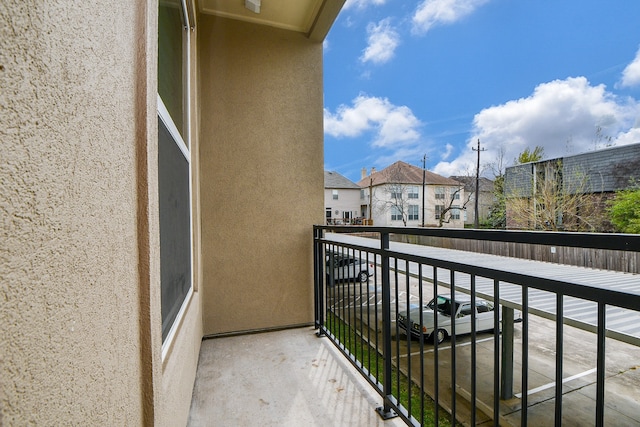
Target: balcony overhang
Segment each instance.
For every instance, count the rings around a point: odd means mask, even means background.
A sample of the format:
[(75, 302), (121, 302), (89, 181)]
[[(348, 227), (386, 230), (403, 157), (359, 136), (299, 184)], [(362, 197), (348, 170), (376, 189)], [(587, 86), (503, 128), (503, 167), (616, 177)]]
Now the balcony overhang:
[[(245, 0), (199, 0), (199, 12), (218, 16), (302, 33), (311, 40), (319, 42), (323, 41), (346, 0), (253, 0), (249, 3), (253, 5), (259, 4), (259, 8), (245, 6)], [(254, 12), (258, 9), (259, 13)]]

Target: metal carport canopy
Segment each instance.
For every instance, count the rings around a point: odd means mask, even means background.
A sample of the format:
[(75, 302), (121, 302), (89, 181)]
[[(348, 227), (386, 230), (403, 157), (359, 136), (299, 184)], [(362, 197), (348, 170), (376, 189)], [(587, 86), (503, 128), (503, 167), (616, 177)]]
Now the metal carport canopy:
[[(526, 276), (531, 282), (550, 281), (565, 282), (569, 287), (582, 286), (595, 294), (604, 289), (618, 293), (617, 299), (624, 299), (623, 305), (640, 309), (640, 275), (634, 274), (572, 266), (471, 252), (404, 243), (390, 242), (389, 251), (397, 253), (398, 257), (406, 255), (410, 259), (417, 256), (478, 269), (489, 269), (508, 275)], [(640, 346), (640, 312), (620, 307), (607, 305), (606, 316), (606, 336), (633, 345)], [(563, 301), (564, 313), (563, 322), (568, 325), (592, 332), (597, 333), (597, 302), (574, 297), (565, 294)], [(528, 300), (528, 313), (556, 321), (556, 297), (554, 293), (529, 287)], [(370, 249), (375, 252), (380, 250), (380, 240), (337, 233), (327, 233), (324, 238), (325, 242), (357, 246)], [(500, 280), (499, 304), (518, 310), (522, 310), (522, 286)], [(487, 278), (477, 274), (476, 279), (476, 294), (484, 299), (493, 300), (494, 285), (493, 278)], [(455, 290), (470, 294), (470, 274), (455, 272)], [(450, 287), (449, 275), (438, 272), (438, 283)], [(423, 278), (433, 280), (433, 269), (423, 269)], [(417, 264), (410, 262), (410, 274), (417, 276), (418, 270)], [(404, 265), (398, 268), (404, 270)], [(443, 268), (443, 272), (450, 270)]]

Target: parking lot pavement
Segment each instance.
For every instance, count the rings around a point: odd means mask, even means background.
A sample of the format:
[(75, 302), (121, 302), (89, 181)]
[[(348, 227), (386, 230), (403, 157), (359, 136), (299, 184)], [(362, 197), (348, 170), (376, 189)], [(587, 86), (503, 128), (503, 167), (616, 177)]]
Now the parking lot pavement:
[[(564, 325), (563, 390), (563, 426), (595, 426), (596, 376), (596, 334)], [(610, 339), (606, 339), (605, 425), (640, 426), (640, 347)], [(555, 401), (555, 322), (529, 314), (528, 375), (528, 417), (530, 425), (553, 425)], [(478, 333), (476, 344), (477, 367), (476, 372), (479, 422), (492, 416), (493, 400), (493, 376), (494, 339), (491, 333)], [(355, 317), (369, 323), (370, 328), (379, 333), (381, 322), (381, 294), (371, 282), (364, 285), (365, 295), (357, 291), (358, 283), (347, 292), (336, 291), (331, 300), (334, 308), (352, 309)], [(521, 381), (522, 353), (521, 324), (515, 324), (514, 339), (514, 398), (500, 401), (501, 422), (510, 425), (519, 425), (521, 414)], [(457, 393), (456, 404), (457, 412), (464, 417), (465, 408), (464, 399), (471, 395), (470, 377), (471, 355), (470, 335), (456, 337), (456, 369), (458, 377), (455, 389)], [(413, 380), (419, 382), (415, 374), (420, 363), (419, 341), (415, 339), (409, 341), (404, 334), (395, 337), (392, 347), (394, 364), (398, 363), (405, 372), (411, 359)], [(441, 405), (447, 409), (451, 401), (451, 345), (448, 339), (438, 347), (440, 367), (438, 373)], [(397, 293), (392, 289), (392, 306), (402, 310), (408, 305), (419, 304), (417, 280), (411, 279), (408, 289), (402, 279)], [(424, 381), (427, 392), (434, 396), (433, 344), (426, 343), (423, 352)], [(425, 301), (434, 293), (431, 283), (422, 283)], [(438, 292), (448, 292), (445, 287)]]

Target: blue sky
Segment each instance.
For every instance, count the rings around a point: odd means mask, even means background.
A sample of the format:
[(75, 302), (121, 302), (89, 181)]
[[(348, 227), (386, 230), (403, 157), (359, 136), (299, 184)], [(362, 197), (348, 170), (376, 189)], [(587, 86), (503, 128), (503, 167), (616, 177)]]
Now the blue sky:
[(640, 142), (640, 0), (348, 0), (324, 43), (325, 169), (336, 171), (357, 182), (362, 168), (383, 168), (399, 159), (421, 167), (423, 155), (427, 155), (427, 169), (446, 176), (475, 174), (476, 153), (472, 149), (479, 138), (484, 151), (480, 154), (483, 174), (490, 177), (502, 158), (502, 167), (511, 165), (515, 157), (527, 147), (544, 146), (546, 158), (570, 155), (605, 147)]

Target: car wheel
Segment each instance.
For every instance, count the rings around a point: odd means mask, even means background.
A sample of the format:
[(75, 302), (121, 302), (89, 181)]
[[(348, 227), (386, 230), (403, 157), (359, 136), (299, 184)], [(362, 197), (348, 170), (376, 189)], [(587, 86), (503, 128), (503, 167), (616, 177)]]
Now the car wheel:
[(358, 278), (361, 283), (367, 282), (369, 277), (367, 272), (365, 271), (363, 271), (359, 273)]
[(447, 336), (447, 332), (443, 329), (438, 329), (438, 330), (435, 334), (431, 334), (434, 339), (434, 342), (436, 339), (438, 344), (439, 344), (443, 342), (446, 338)]

